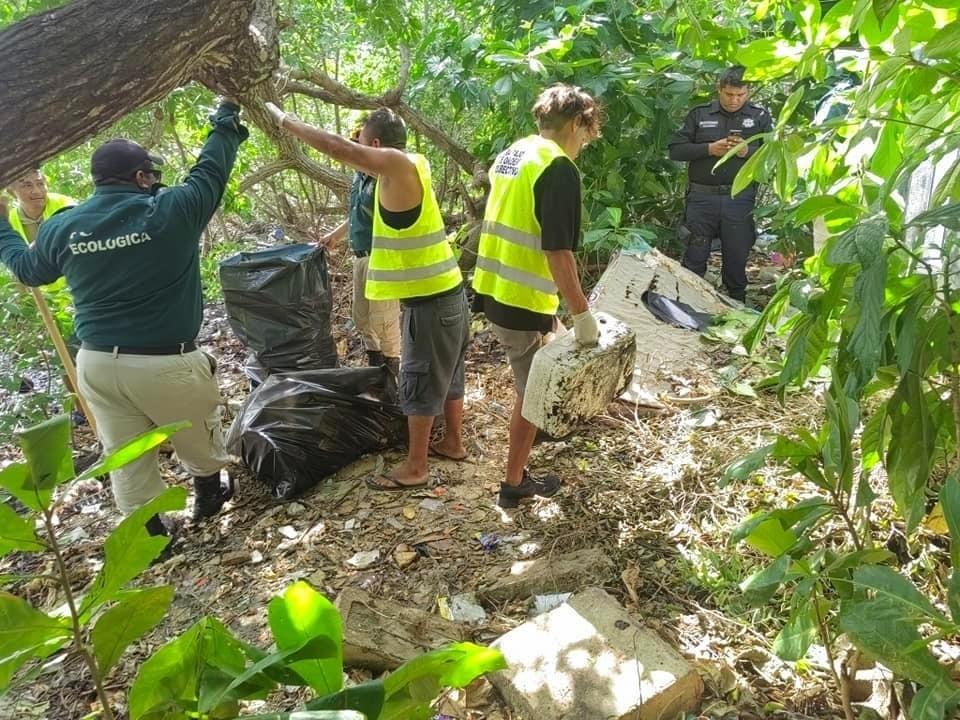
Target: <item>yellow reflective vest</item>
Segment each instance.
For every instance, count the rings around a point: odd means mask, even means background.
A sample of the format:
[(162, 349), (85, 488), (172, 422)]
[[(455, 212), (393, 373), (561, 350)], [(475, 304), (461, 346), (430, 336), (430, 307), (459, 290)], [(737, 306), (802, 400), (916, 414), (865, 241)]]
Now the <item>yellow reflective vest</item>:
[(499, 303), (547, 315), (555, 314), (559, 305), (559, 297), (541, 240), (542, 230), (535, 213), (534, 186), (541, 174), (558, 157), (565, 155), (557, 142), (535, 135), (517, 140), (497, 157), (490, 172), (491, 188), (482, 225), (473, 286), (477, 292), (492, 297)]
[(441, 211), (432, 188), (430, 166), (425, 156), (408, 152), (407, 157), (415, 164), (423, 191), (420, 216), (412, 226), (399, 230), (390, 227), (384, 222), (380, 210), (380, 182), (375, 185), (372, 248), (369, 261), (365, 291), (366, 298), (373, 300), (389, 300), (431, 296), (452, 289), (463, 281), (458, 264), (445, 235)]
[[(76, 205), (77, 201), (69, 197), (55, 193), (48, 193), (43, 213), (42, 220), (46, 220), (58, 211), (64, 208)], [(25, 239), (29, 239), (25, 230), (18, 208), (11, 208), (8, 213), (8, 220), (13, 229)]]

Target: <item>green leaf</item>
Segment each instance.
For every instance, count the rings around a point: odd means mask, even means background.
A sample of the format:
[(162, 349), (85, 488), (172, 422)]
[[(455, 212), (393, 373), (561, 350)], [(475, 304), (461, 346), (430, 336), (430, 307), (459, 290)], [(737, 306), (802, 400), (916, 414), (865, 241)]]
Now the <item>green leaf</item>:
[(960, 702), (960, 691), (954, 683), (946, 681), (941, 681), (936, 686), (920, 688), (910, 705), (909, 717), (913, 720), (942, 720), (948, 717), (952, 717), (952, 712)]
[(188, 492), (183, 487), (171, 487), (124, 519), (110, 535), (105, 544), (105, 558), (103, 567), (91, 586), (80, 607), (81, 620), (86, 622), (94, 609), (113, 599), (126, 584), (147, 568), (171, 539), (165, 536), (150, 536), (144, 524), (155, 514), (184, 509)]
[(508, 96), (511, 92), (513, 88), (513, 78), (509, 75), (504, 75), (497, 80), (493, 85), (492, 89), (494, 93), (502, 97)]
[(721, 479), (720, 486), (724, 487), (732, 481), (744, 481), (765, 465), (767, 458), (773, 449), (774, 444), (772, 443), (753, 450), (747, 455), (732, 463), (725, 469)]
[(172, 586), (159, 586), (123, 593), (119, 598), (118, 603), (105, 612), (99, 619), (91, 632), (91, 638), (97, 663), (104, 678), (130, 644), (141, 637), (158, 624), (164, 617), (173, 598), (174, 590)]
[(0, 471), (0, 485), (27, 507), (37, 513), (49, 506), (52, 496), (53, 488), (39, 488), (35, 486), (28, 463), (13, 463)]
[(36, 536), (35, 524), (32, 519), (20, 517), (6, 502), (0, 502), (0, 557), (13, 550), (33, 552), (47, 549), (47, 545)]
[(801, 85), (795, 89), (787, 99), (778, 115), (777, 124), (777, 128), (781, 128), (786, 127), (796, 108), (804, 96), (805, 88)]
[(903, 375), (897, 389), (887, 404), (887, 411), (891, 420), (890, 437), (885, 466), (891, 493), (907, 524), (907, 532), (912, 534), (924, 514), (925, 491), (936, 443), (936, 430), (921, 383), (921, 378), (915, 370)]
[[(131, 720), (171, 718), (180, 718), (197, 712), (203, 696), (227, 685), (245, 670), (246, 658), (244, 646), (217, 619), (204, 617), (178, 637), (165, 644), (140, 667), (129, 693), (129, 712)], [(265, 697), (274, 684), (262, 678), (261, 685), (246, 688), (250, 699)]]
[(859, 263), (865, 267), (870, 265), (881, 257), (884, 241), (888, 228), (888, 221), (886, 216), (875, 215), (859, 223), (841, 235), (828, 246), (827, 257), (828, 262), (832, 264), (853, 263)]
[(879, 258), (864, 268), (855, 281), (854, 296), (859, 306), (859, 316), (847, 346), (858, 363), (857, 374), (860, 389), (874, 377), (882, 356), (884, 337), (882, 329), (882, 321), (884, 297), (887, 275), (887, 259), (881, 254)]
[(12, 594), (0, 591), (0, 690), (7, 688), (15, 672), (30, 659), (47, 657), (67, 643), (72, 637), (69, 618), (51, 617), (35, 609), (24, 600)]
[[(299, 647), (293, 647), (264, 656), (231, 680), (229, 684), (205, 694), (199, 706), (200, 712), (207, 712), (229, 701), (245, 699), (251, 682), (257, 689), (274, 680), (271, 670), (279, 666), (291, 665), (298, 662), (336, 657), (342, 654), (341, 646), (328, 636), (322, 635), (305, 640)], [(306, 684), (306, 679), (301, 679), (297, 684)]]
[(753, 354), (759, 345), (769, 324), (776, 324), (786, 309), (789, 299), (790, 283), (778, 289), (754, 324), (743, 337), (743, 344), (748, 353)]
[(278, 649), (283, 650), (302, 646), (306, 641), (321, 637), (327, 637), (337, 650), (331, 656), (320, 659), (305, 660), (291, 664), (291, 668), (305, 679), (318, 694), (327, 695), (339, 691), (342, 686), (342, 622), (338, 611), (330, 601), (303, 580), (287, 587), (282, 596), (274, 597), (268, 605), (268, 619)]
[(757, 180), (763, 180), (766, 178), (760, 177), (760, 172), (774, 144), (769, 143), (763, 145), (750, 156), (738, 172), (734, 180), (731, 191), (731, 195), (736, 195), (746, 188), (753, 182)]
[(930, 621), (941, 626), (949, 626), (949, 622), (911, 582), (890, 567), (875, 565), (867, 565), (855, 569), (853, 582), (857, 586), (874, 591), (877, 596), (902, 605), (906, 616), (910, 617), (915, 622)]
[(188, 420), (164, 425), (143, 433), (124, 444), (103, 458), (100, 462), (89, 468), (79, 476), (80, 480), (101, 476), (126, 465), (163, 443), (171, 436), (180, 430), (192, 426)]
[(960, 231), (960, 203), (954, 203), (935, 209), (926, 211), (918, 215), (907, 224), (907, 227), (918, 227), (920, 228), (938, 226), (939, 225), (951, 230)]
[(856, 647), (879, 660), (895, 674), (926, 686), (934, 686), (949, 680), (948, 670), (940, 665), (923, 642), (917, 628), (917, 620), (909, 615), (906, 606), (900, 602), (886, 596), (864, 601), (852, 601), (842, 605), (838, 623)]
[(740, 584), (740, 588), (749, 603), (753, 605), (759, 605), (768, 601), (785, 580), (792, 561), (789, 555), (783, 554), (768, 566), (752, 574)]
[(305, 705), (308, 710), (324, 710), (347, 709), (360, 711), (368, 718), (379, 718), (385, 701), (385, 691), (382, 679), (375, 679), (357, 685), (346, 687), (336, 693), (312, 700)]
[(900, 0), (872, 0), (872, 5), (874, 14), (878, 21), (882, 23), (888, 14), (897, 4)]
[(842, 210), (854, 212), (858, 210), (857, 206), (851, 205), (841, 200), (834, 195), (816, 195), (807, 198), (796, 206), (790, 213), (790, 220), (796, 224), (805, 224), (821, 216), (825, 216), (837, 211)]
[(772, 650), (779, 658), (789, 661), (796, 661), (802, 659), (817, 636), (817, 621), (813, 604), (809, 602), (801, 602), (794, 608), (787, 623), (778, 634), (773, 643)]
[(960, 569), (960, 485), (956, 473), (951, 473), (946, 480), (940, 490), (940, 503), (949, 531), (951, 539), (951, 566), (956, 569)]
[(939, 59), (956, 59), (960, 53), (960, 20), (955, 20), (941, 29), (924, 45), (923, 52), (927, 57)]
[(73, 464), (70, 444), (72, 424), (69, 415), (60, 415), (18, 433), (18, 442), (23, 451), (36, 487), (43, 488), (54, 487), (73, 478), (75, 474)]
[(499, 650), (484, 647), (469, 643), (458, 643), (417, 657), (400, 666), (384, 680), (386, 699), (382, 713), (377, 720), (414, 720), (432, 717), (431, 704), (444, 688), (463, 688), (478, 677), (490, 672), (506, 669), (507, 665)]

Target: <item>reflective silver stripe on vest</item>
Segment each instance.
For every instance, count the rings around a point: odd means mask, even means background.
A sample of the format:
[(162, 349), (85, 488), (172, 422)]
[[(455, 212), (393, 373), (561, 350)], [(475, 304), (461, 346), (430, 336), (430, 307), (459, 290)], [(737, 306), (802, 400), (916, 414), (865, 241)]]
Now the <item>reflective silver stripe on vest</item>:
[(377, 248), (396, 250), (410, 250), (426, 248), (438, 243), (446, 241), (446, 236), (443, 230), (425, 235), (420, 236), (399, 238), (393, 237), (373, 236), (373, 246)]
[(440, 262), (428, 266), (396, 270), (389, 270), (369, 268), (367, 274), (368, 281), (383, 282), (398, 282), (422, 280), (441, 275), (449, 270), (459, 267), (455, 257), (450, 257)]
[(557, 287), (552, 281), (528, 272), (504, 265), (495, 259), (479, 256), (476, 263), (477, 267), (503, 278), (544, 293), (551, 294), (557, 294)]
[(538, 235), (529, 233), (509, 227), (499, 222), (483, 220), (481, 231), (484, 233), (494, 235), (514, 244), (536, 250), (542, 250), (541, 239)]

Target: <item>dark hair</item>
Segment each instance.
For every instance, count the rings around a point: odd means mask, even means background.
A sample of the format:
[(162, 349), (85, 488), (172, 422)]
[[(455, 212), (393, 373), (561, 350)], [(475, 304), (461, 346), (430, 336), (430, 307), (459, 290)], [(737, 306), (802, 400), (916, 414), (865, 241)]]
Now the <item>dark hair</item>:
[(727, 87), (734, 87), (738, 88), (745, 87), (749, 87), (751, 82), (744, 80), (743, 76), (746, 69), (743, 65), (736, 65), (728, 68), (721, 73), (718, 80), (718, 84), (720, 88)]
[(406, 126), (402, 118), (394, 111), (389, 108), (383, 107), (370, 113), (364, 121), (363, 126), (367, 131), (371, 139), (379, 139), (382, 146), (400, 149), (406, 149), (407, 135)]
[(579, 87), (558, 83), (544, 90), (538, 97), (533, 106), (532, 111), (540, 130), (557, 130), (573, 118), (580, 117), (584, 126), (588, 128), (594, 137), (599, 135), (604, 117), (603, 108), (592, 96)]

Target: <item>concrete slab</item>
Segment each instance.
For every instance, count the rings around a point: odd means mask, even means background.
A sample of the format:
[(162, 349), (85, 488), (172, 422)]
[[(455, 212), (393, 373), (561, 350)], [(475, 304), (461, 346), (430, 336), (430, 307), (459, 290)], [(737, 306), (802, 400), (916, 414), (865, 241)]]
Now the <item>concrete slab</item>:
[(588, 585), (600, 584), (613, 575), (614, 566), (607, 554), (598, 548), (589, 548), (565, 554), (553, 554), (532, 560), (514, 562), (508, 570), (496, 568), (485, 575), (477, 595), (485, 601), (500, 602), (529, 597), (536, 594), (571, 592)]
[(633, 331), (626, 325), (607, 313), (597, 312), (596, 317), (600, 331), (598, 346), (586, 347), (577, 344), (573, 332), (565, 333), (538, 350), (533, 359), (522, 406), (522, 416), (554, 437), (562, 437), (568, 434), (581, 422), (606, 410), (608, 404), (628, 386), (632, 377), (636, 350), (636, 339)]
[(344, 666), (367, 668), (377, 673), (392, 669), (421, 654), (452, 643), (467, 640), (467, 634), (461, 626), (436, 615), (397, 602), (376, 599), (360, 589), (348, 587), (341, 592), (335, 603), (342, 616), (344, 641), (343, 658)]
[(671, 720), (682, 712), (695, 712), (703, 692), (703, 681), (680, 654), (654, 633), (643, 628), (610, 595), (598, 588), (588, 588), (574, 596), (569, 603), (536, 618), (504, 635), (493, 644), (503, 652), (509, 666), (508, 670), (493, 674), (490, 679), (506, 700), (527, 720)]
[(630, 327), (636, 333), (637, 349), (633, 378), (623, 396), (627, 401), (656, 405), (656, 396), (669, 387), (660, 375), (683, 374), (687, 367), (705, 364), (704, 346), (697, 332), (670, 326), (656, 318), (644, 304), (642, 297), (647, 290), (653, 290), (672, 299), (678, 300), (701, 312), (718, 315), (731, 310), (735, 303), (717, 292), (712, 285), (655, 249), (648, 247), (640, 250), (622, 251), (607, 267), (590, 296), (590, 305), (595, 311), (608, 313)]

